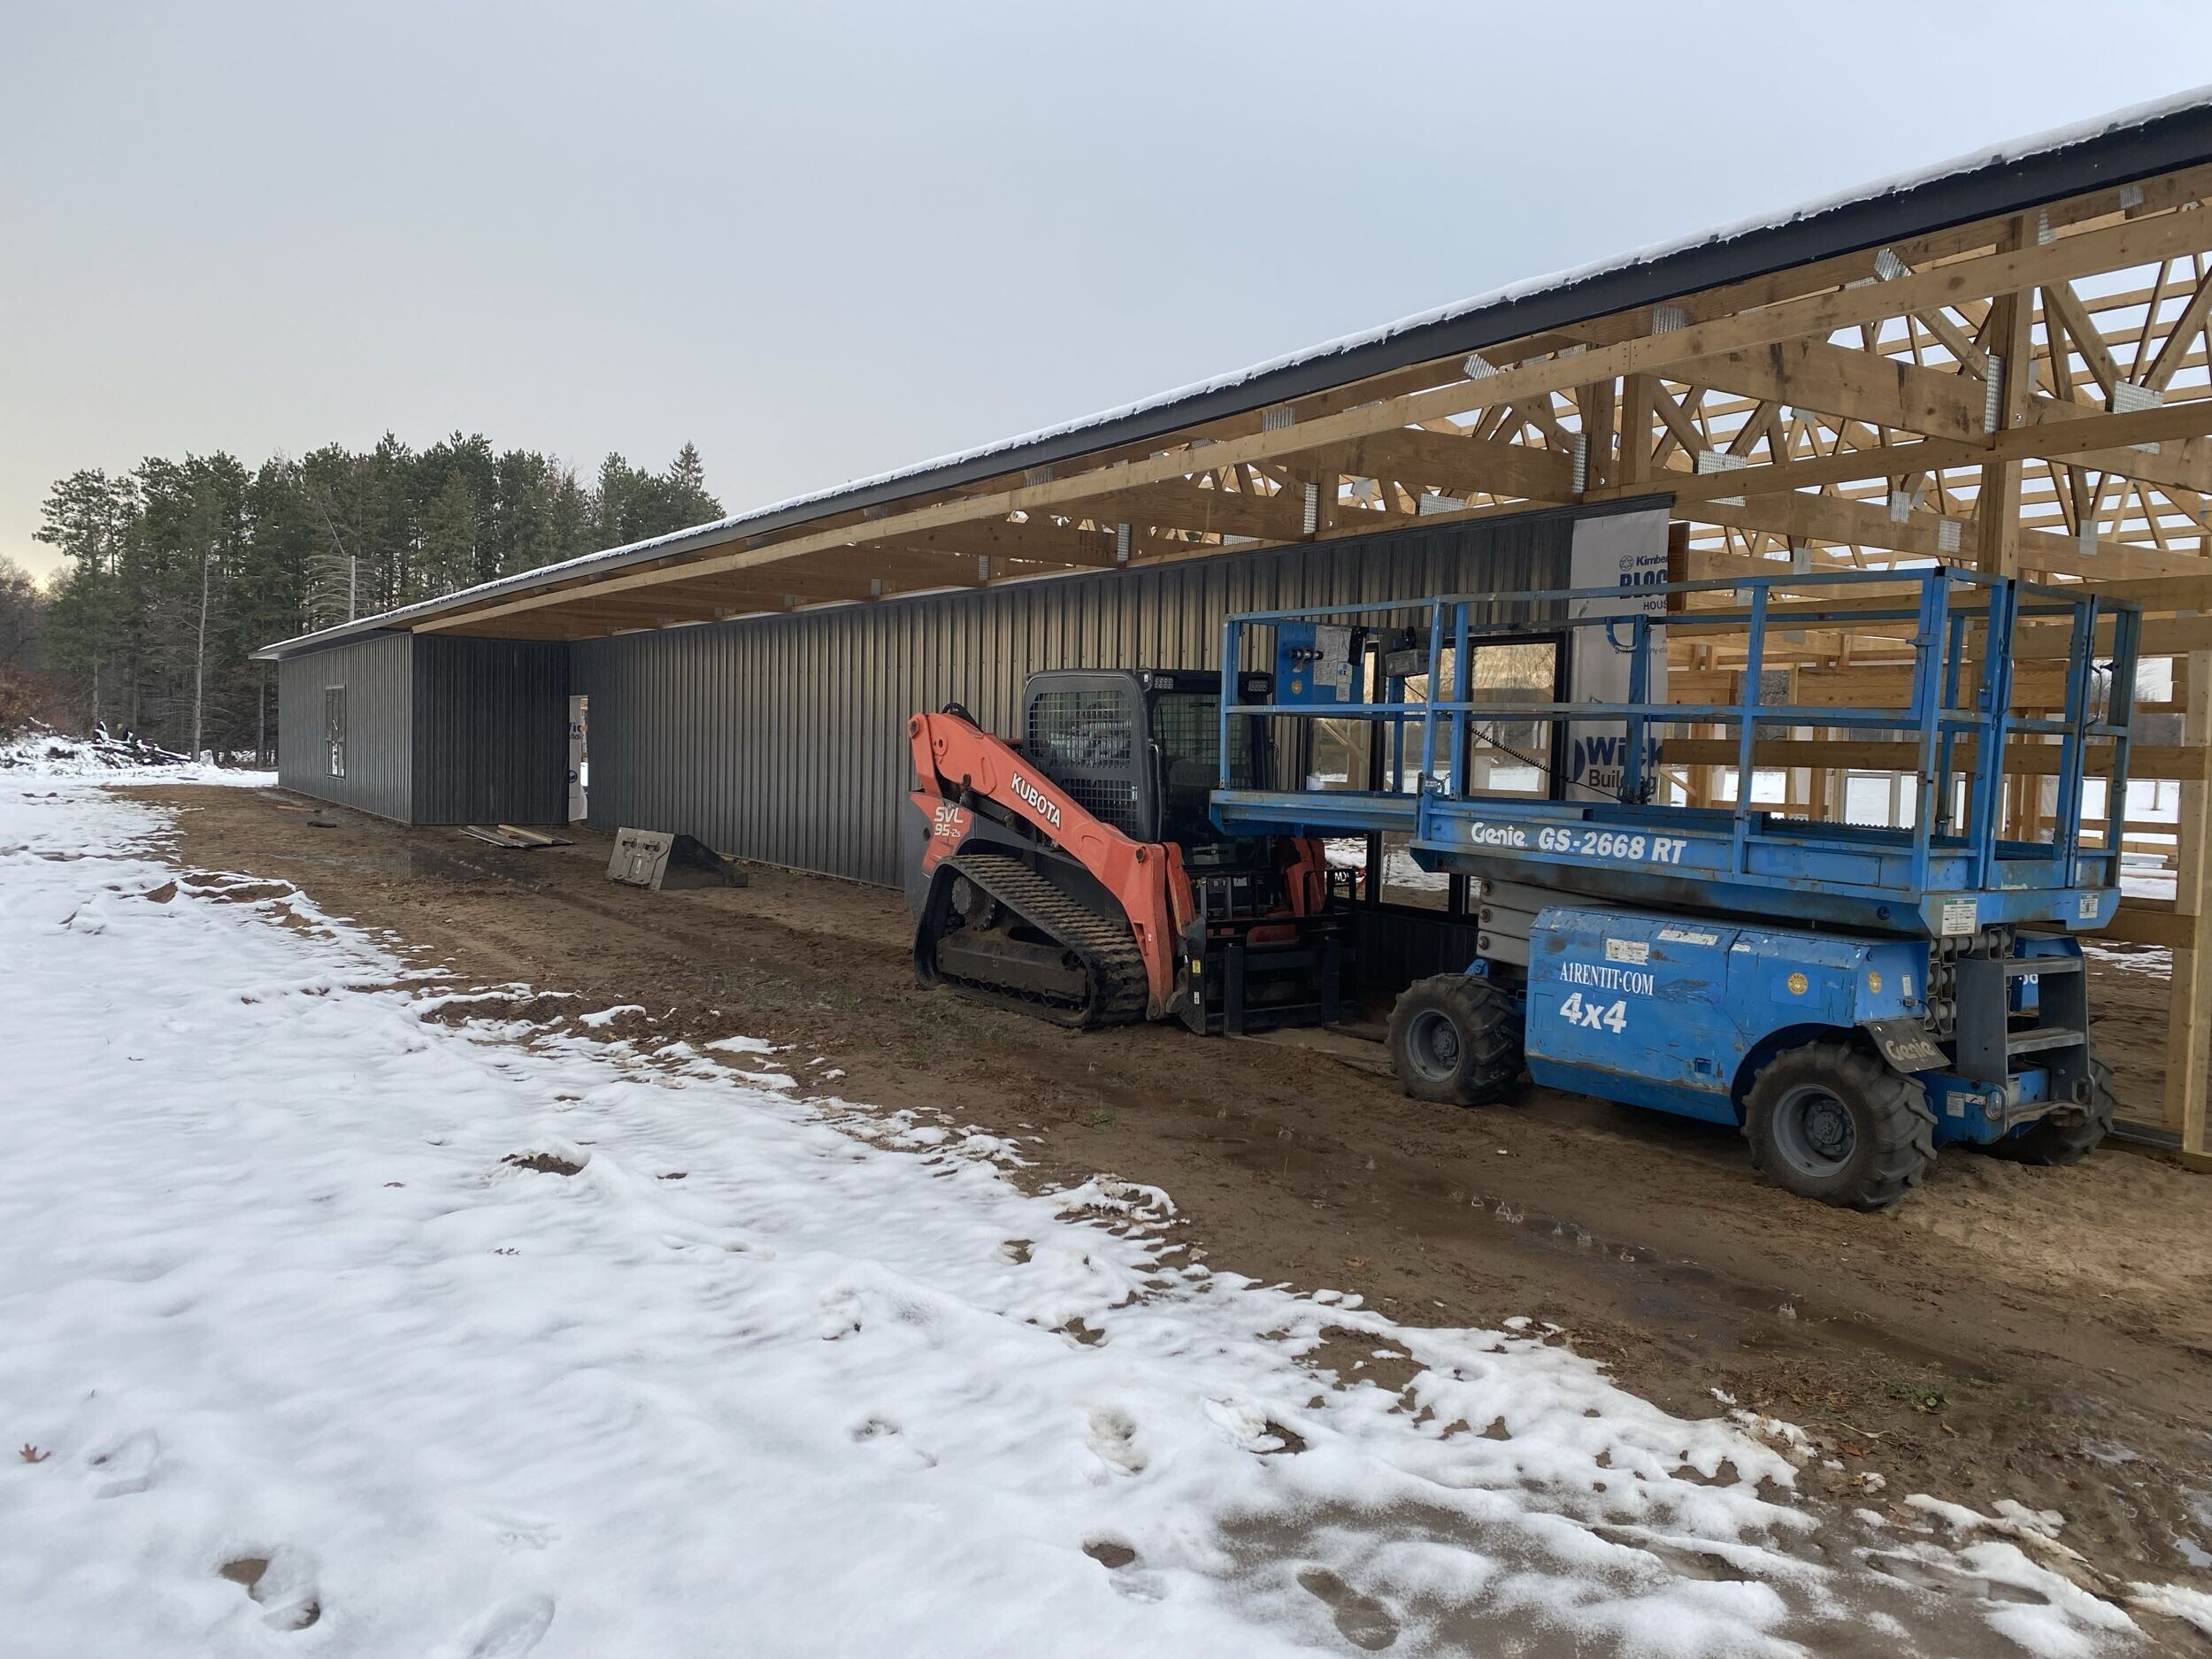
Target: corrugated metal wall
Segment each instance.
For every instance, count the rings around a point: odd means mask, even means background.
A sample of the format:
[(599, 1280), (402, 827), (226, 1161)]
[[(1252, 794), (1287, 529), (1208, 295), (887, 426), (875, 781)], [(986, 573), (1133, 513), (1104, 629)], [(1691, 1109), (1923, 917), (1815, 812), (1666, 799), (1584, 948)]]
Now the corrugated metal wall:
[[(279, 776), (284, 787), (407, 823), (511, 822), (540, 825), (566, 821), (568, 649), (565, 644), (444, 637), (392, 633), (282, 660), (279, 665)], [(326, 688), (347, 687), (347, 776), (330, 777), (324, 729)]]
[[(283, 787), (388, 818), (409, 822), (412, 778), (413, 685), (412, 656), (415, 636), (403, 632), (377, 634), (279, 662), (279, 779)], [(330, 777), (324, 726), (326, 687), (346, 687), (347, 752), (345, 777)]]
[(1012, 730), (1025, 676), (1042, 667), (1215, 667), (1225, 613), (1455, 592), (1502, 592), (1566, 586), (1573, 511), (1405, 530), (1386, 535), (718, 625), (620, 635), (573, 646), (571, 688), (590, 697), (590, 824), (599, 830), (630, 825), (692, 833), (727, 853), (887, 885), (898, 884), (910, 774), (904, 724), (913, 711), (959, 700), (989, 729)]
[(412, 730), (413, 798), (411, 821), (420, 824), (509, 823), (540, 825), (566, 822), (568, 647), (563, 643), (415, 635), (415, 695)]

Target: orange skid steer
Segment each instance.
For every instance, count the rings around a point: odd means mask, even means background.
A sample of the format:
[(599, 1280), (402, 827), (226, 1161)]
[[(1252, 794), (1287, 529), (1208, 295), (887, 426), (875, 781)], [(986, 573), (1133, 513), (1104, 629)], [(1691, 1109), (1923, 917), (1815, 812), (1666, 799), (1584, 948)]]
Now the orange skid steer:
[[(911, 799), (927, 824), (915, 960), (919, 979), (1079, 1028), (1176, 1017), (1201, 1033), (1335, 1021), (1348, 964), (1349, 872), (1332, 872), (1318, 840), (1225, 835), (1211, 820), (1210, 796), (1221, 779), (1220, 676), (1202, 671), (1050, 671), (1031, 676), (1023, 690), (1023, 736), (1017, 741), (986, 733), (958, 704), (909, 721), (916, 787)], [(1257, 715), (1230, 718), (1231, 775), (1240, 787), (1263, 787), (1270, 759), (1268, 721)], [(1267, 701), (1269, 675), (1251, 674), (1240, 693), (1250, 704)]]

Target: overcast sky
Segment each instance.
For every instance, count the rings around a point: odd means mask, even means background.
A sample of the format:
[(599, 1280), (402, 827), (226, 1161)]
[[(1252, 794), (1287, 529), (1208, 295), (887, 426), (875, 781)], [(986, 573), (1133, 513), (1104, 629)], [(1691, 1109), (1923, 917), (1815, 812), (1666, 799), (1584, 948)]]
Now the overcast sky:
[(50, 569), (33, 534), (48, 485), (72, 470), (223, 449), (247, 460), (396, 433), (419, 446), (457, 428), (593, 467), (610, 449), (657, 468), (688, 438), (732, 511), (1061, 420), (1475, 293), (2179, 90), (2212, 73), (2212, 7), (2202, 0), (1778, 6), (1208, 4), (46, 4), (0, 2), (0, 556)]

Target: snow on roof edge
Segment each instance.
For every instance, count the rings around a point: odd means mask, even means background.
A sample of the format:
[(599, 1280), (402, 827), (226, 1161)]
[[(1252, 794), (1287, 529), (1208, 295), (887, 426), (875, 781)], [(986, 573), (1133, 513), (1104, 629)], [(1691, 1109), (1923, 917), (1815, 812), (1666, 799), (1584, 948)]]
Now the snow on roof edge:
[(1294, 367), (1306, 366), (1548, 292), (1561, 291), (1706, 248), (1720, 246), (1960, 176), (2054, 153), (2193, 109), (2212, 106), (2212, 83), (1950, 157), (1946, 161), (1832, 193), (1778, 214), (1751, 217), (1592, 262), (1509, 282), (1483, 293), (1076, 419), (751, 508), (721, 519), (572, 558), (264, 646), (253, 657), (278, 657), (316, 641), (336, 639), (503, 595), (522, 592), (592, 567), (626, 564), (654, 550), (695, 540), (720, 540), (745, 526), (858, 494), (1010, 453), (1217, 394)]

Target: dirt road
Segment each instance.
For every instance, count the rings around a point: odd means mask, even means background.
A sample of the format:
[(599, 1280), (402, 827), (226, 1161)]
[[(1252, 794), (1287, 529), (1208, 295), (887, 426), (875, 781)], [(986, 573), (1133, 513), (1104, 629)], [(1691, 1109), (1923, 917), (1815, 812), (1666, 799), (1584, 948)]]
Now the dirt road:
[[(749, 887), (652, 895), (607, 883), (603, 837), (557, 851), (506, 853), (443, 830), (410, 830), (334, 809), (334, 828), (250, 790), (171, 787), (143, 792), (177, 808), (180, 861), (296, 884), (327, 911), (390, 931), (464, 987), (511, 982), (580, 994), (578, 1003), (540, 1005), (532, 1017), (639, 1003), (607, 1033), (701, 1041), (748, 1033), (844, 1069), (837, 1092), (880, 1105), (933, 1108), (998, 1132), (1034, 1136), (1035, 1179), (1077, 1179), (1102, 1171), (1167, 1189), (1216, 1268), (1362, 1294), (1401, 1319), (1489, 1325), (1517, 1313), (1555, 1323), (1632, 1388), (1687, 1416), (1721, 1410), (1714, 1391), (1803, 1426), (1839, 1467), (1809, 1467), (1809, 1485), (1876, 1509), (1923, 1492), (1987, 1511), (2004, 1498), (2065, 1514), (2064, 1540), (2118, 1576), (2212, 1583), (2212, 1179), (2115, 1150), (2068, 1171), (2024, 1169), (1971, 1154), (1948, 1154), (1896, 1210), (1873, 1217), (1832, 1211), (1761, 1186), (1733, 1133), (1534, 1089), (1519, 1107), (1468, 1113), (1406, 1101), (1388, 1081), (1310, 1050), (1144, 1027), (1080, 1035), (916, 987), (908, 958), (910, 921), (893, 894), (756, 866)], [(2155, 987), (2102, 987), (2129, 1019)]]

